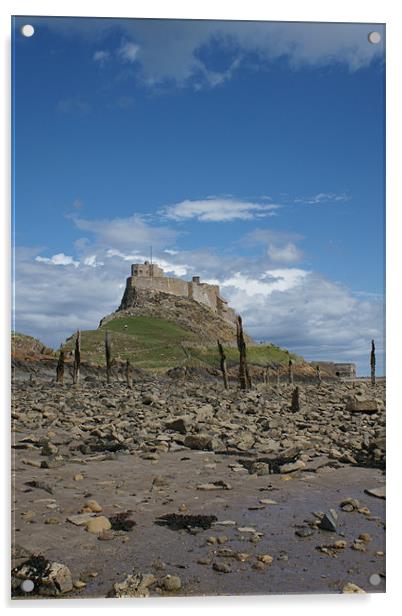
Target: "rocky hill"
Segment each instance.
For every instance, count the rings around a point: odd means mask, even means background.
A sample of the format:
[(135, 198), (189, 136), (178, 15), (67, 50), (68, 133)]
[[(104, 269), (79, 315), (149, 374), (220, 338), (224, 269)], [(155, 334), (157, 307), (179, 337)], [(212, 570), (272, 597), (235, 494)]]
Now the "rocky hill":
[[(175, 324), (193, 334), (193, 342), (197, 342), (202, 345), (216, 345), (217, 339), (230, 346), (236, 346), (236, 328), (234, 324), (224, 319), (204, 305), (192, 299), (178, 296), (167, 293), (149, 289), (145, 290), (133, 289), (129, 296), (126, 292), (118, 309), (118, 310), (102, 319), (100, 325), (104, 326), (109, 322), (118, 318), (145, 316), (165, 320)], [(247, 337), (248, 343), (253, 343), (251, 338)]]
[(17, 359), (24, 360), (41, 359), (45, 357), (53, 357), (54, 353), (53, 349), (47, 347), (38, 339), (28, 335), (16, 332), (12, 332), (11, 337), (11, 349), (12, 357)]

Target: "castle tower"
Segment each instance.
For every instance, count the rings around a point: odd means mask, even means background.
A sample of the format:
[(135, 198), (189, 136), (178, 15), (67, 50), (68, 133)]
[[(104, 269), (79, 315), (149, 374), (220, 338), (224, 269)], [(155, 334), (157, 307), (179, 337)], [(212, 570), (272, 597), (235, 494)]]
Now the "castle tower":
[(162, 268), (155, 264), (149, 263), (149, 261), (146, 261), (142, 264), (132, 264), (131, 269), (131, 275), (135, 277), (164, 277), (164, 272)]

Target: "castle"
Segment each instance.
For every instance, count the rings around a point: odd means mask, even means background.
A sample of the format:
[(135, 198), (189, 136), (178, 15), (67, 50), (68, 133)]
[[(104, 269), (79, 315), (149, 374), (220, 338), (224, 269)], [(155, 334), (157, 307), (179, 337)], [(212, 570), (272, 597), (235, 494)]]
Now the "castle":
[(126, 285), (125, 296), (129, 296), (131, 290), (147, 290), (160, 292), (191, 299), (206, 306), (217, 315), (232, 323), (236, 322), (236, 315), (234, 310), (228, 306), (227, 301), (221, 297), (219, 286), (201, 282), (199, 276), (193, 276), (191, 281), (186, 281), (181, 279), (165, 276), (163, 269), (156, 264), (146, 261), (142, 264), (133, 264), (131, 267), (131, 276), (127, 278)]

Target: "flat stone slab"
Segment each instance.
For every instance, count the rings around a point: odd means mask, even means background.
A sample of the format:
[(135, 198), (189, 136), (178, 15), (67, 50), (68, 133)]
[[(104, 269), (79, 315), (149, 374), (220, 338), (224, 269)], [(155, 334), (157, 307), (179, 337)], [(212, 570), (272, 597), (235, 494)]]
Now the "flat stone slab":
[(366, 489), (363, 491), (367, 494), (378, 498), (385, 499), (386, 499), (386, 487), (385, 485), (378, 488)]

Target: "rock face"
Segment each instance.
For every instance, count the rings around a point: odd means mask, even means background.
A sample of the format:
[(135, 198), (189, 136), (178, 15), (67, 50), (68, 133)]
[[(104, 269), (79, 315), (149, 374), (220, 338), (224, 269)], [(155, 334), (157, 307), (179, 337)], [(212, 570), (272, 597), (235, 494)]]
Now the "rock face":
[(15, 332), (12, 332), (11, 340), (12, 354), (14, 358), (24, 359), (48, 357), (54, 357), (54, 351), (46, 346), (39, 340), (28, 335)]
[[(117, 311), (103, 318), (100, 325), (104, 325), (109, 321), (117, 317), (138, 316), (150, 316), (164, 319), (171, 321), (196, 334), (200, 344), (211, 345), (215, 346), (217, 338), (226, 343), (236, 344), (236, 324), (227, 320), (215, 313), (207, 307), (190, 298), (180, 297), (171, 294), (149, 289), (138, 289), (133, 287), (127, 290)], [(247, 338), (248, 343), (252, 342), (251, 338)]]

